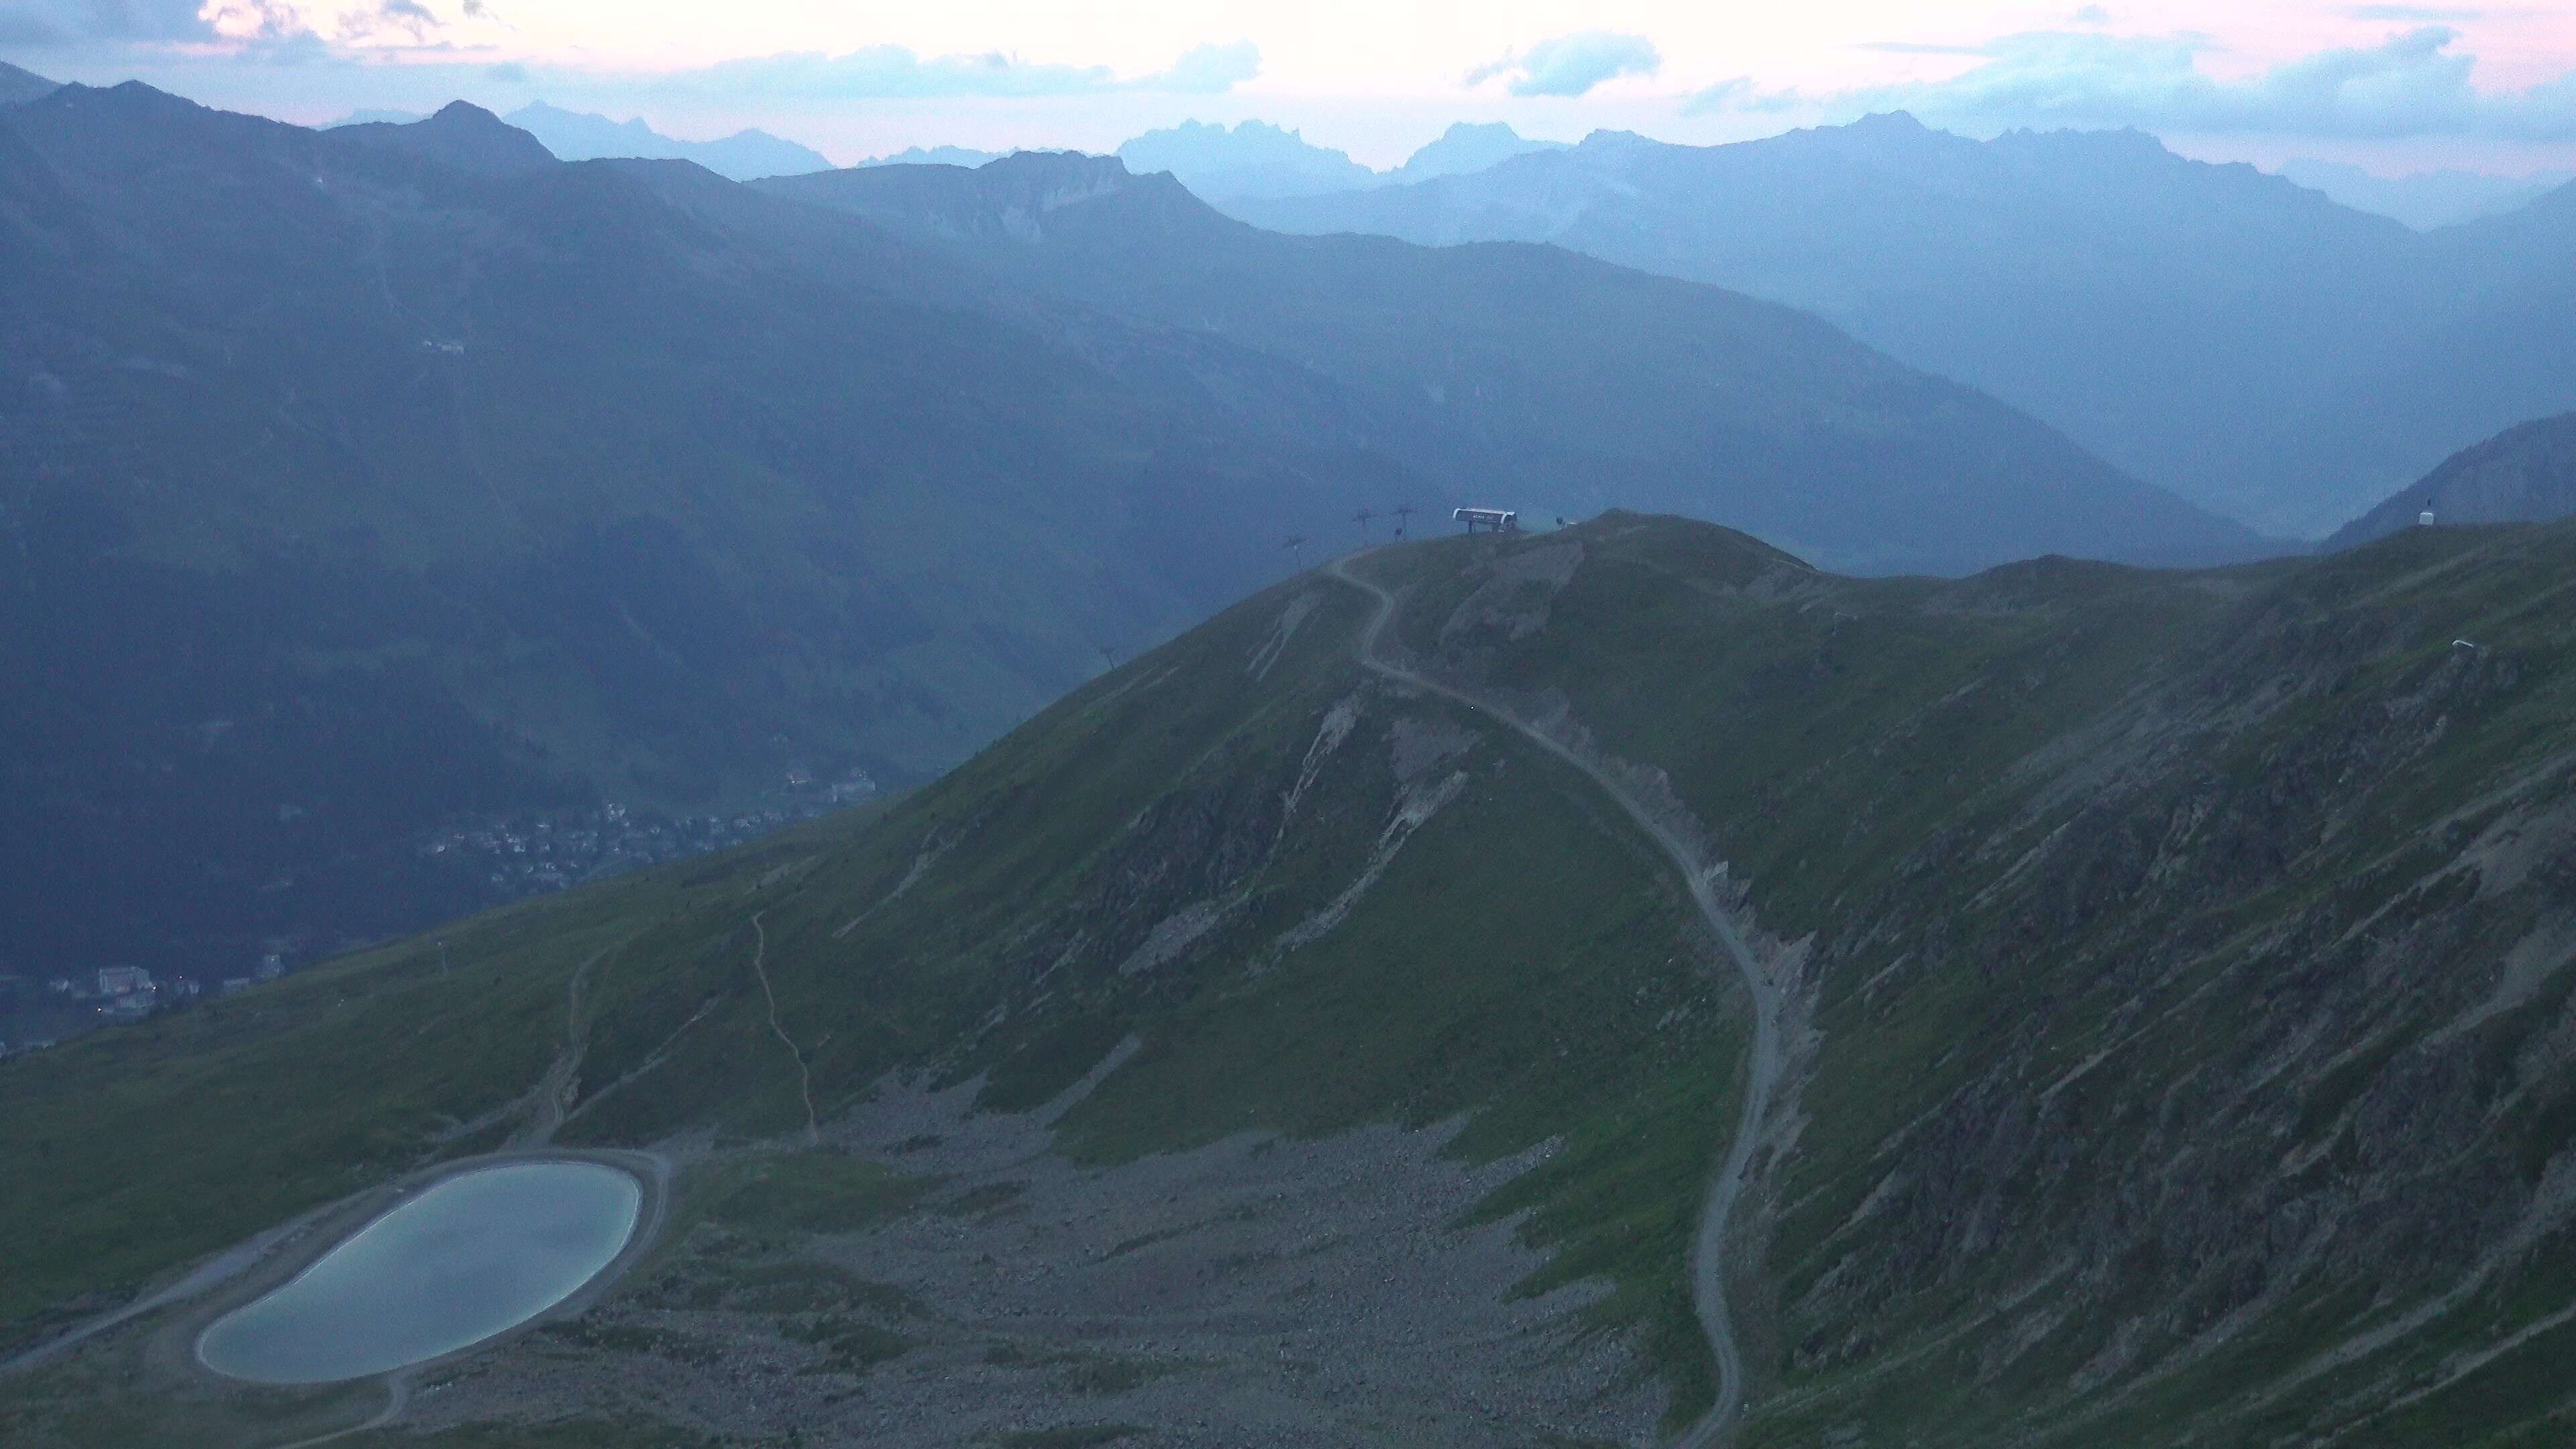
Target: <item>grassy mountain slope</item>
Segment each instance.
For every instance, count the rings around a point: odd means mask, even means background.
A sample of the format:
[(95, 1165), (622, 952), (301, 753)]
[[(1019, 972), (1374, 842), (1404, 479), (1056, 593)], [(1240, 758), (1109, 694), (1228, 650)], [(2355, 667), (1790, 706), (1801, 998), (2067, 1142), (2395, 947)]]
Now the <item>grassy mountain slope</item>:
[[(1463, 1121), (1462, 1163), (1556, 1144), (1482, 1199), (1555, 1256), (1528, 1284), (1603, 1284), (1582, 1318), (1632, 1348), (1668, 1388), (1667, 1425), (1706, 1403), (1708, 1361), (1683, 1294), (1690, 1229), (1732, 1120), (1745, 1010), (1661, 861), (1591, 783), (1495, 721), (1500, 709), (1624, 771), (1705, 839), (1757, 954), (1789, 1000), (1790, 1085), (1764, 1124), (1731, 1276), (1755, 1376), (1747, 1443), (2538, 1446), (2569, 1432), (2561, 1363), (2576, 1311), (2576, 927), (2568, 881), (2576, 644), (2563, 597), (2576, 527), (2419, 530), (2335, 557), (2175, 575), (2045, 559), (1958, 581), (1837, 579), (1723, 529), (1616, 514), (1553, 537), (1420, 543), (1355, 564), (1402, 595), (1385, 647), (1487, 705), (1473, 710), (1371, 679), (1351, 659), (1366, 600), (1320, 576), (1286, 583), (1076, 692), (955, 773), (871, 818), (835, 821), (726, 857), (513, 911), (450, 934), (451, 971), (416, 941), (177, 1019), (3, 1065), (0, 1310), (23, 1333), (84, 1291), (115, 1292), (401, 1165), (499, 1140), (550, 1060), (577, 1052), (564, 1139), (678, 1150), (701, 1185), (779, 1171), (825, 1202), (900, 1068), (974, 1084), (993, 1122), (1097, 1077), (1039, 1140), (1099, 1179), (1249, 1129), (1333, 1148), (1358, 1123)], [(973, 1256), (1009, 1216), (950, 1219), (926, 1197), (781, 1238), (690, 1229), (669, 1269), (602, 1308), (593, 1330), (488, 1354), (503, 1424), (568, 1412), (567, 1366), (625, 1363), (673, 1382), (700, 1371), (652, 1335), (705, 1330), (670, 1304), (744, 1250), (849, 1261), (909, 1222), (964, 1247), (932, 1315), (976, 1326)], [(121, 1349), (111, 1341), (0, 1398), (19, 1433), (62, 1434)], [(1215, 1370), (1191, 1402), (1222, 1416), (1258, 1398)], [(923, 1378), (842, 1365), (866, 1395), (927, 1393)], [(628, 1378), (583, 1412), (667, 1413)], [(1183, 1309), (1247, 1269), (1219, 1267), (1170, 1289)], [(1566, 1432), (1553, 1418), (1507, 1419), (1475, 1442)], [(1297, 1392), (1312, 1424), (1341, 1423), (1336, 1395)], [(1330, 1334), (1337, 1297), (1280, 1310)], [(1150, 1401), (1134, 1384), (1096, 1400), (1100, 1416)], [(856, 1427), (815, 1399), (806, 1432)]]
[[(1931, 130), (1902, 113), (1732, 145), (1689, 147), (1600, 132), (1571, 150), (1515, 158), (1477, 174), (1314, 197), (1228, 202), (1230, 212), (1258, 224), (1301, 233), (1372, 232), (1436, 245), (1491, 240), (1549, 241), (1614, 262), (1809, 308), (1904, 362), (1967, 383), (2034, 414), (2121, 469), (2272, 532), (2320, 534), (2454, 451), (2515, 421), (2576, 404), (2576, 375), (2548, 339), (2564, 335), (2568, 188), (2513, 216), (2423, 235), (2246, 166), (2189, 162), (2138, 132), (2013, 132), (1982, 142)], [(2535, 246), (2555, 260), (2531, 266)]]
[(1025, 152), (979, 168), (864, 168), (760, 183), (759, 190), (858, 214), (1019, 284), (1160, 324), (1197, 329), (1272, 355), (1381, 399), (1389, 429), (1381, 442), (1425, 470), (1445, 468), (1484, 498), (1541, 512), (1586, 516), (1606, 506), (1647, 507), (1722, 521), (1846, 570), (1959, 572), (2049, 550), (2160, 563), (2244, 558), (2262, 551), (2254, 536), (2116, 472), (2028, 417), (1972, 391), (1894, 364), (1810, 316), (1707, 287), (1684, 285), (1541, 246), (1427, 248), (1358, 237), (1290, 238), (1219, 216), (1166, 175), (1132, 176), (1114, 159)]
[(2413, 526), (2426, 509), (2434, 510), (2438, 522), (2457, 524), (2546, 521), (2576, 513), (2576, 413), (2524, 423), (2451, 457), (2433, 472), (2345, 526), (2327, 541), (2327, 548), (2347, 548)]

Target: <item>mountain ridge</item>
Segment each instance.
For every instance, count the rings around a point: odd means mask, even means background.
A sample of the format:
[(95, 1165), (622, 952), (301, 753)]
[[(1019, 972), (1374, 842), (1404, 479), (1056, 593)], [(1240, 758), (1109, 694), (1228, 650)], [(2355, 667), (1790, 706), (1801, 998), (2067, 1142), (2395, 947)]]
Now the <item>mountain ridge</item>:
[(1689, 148), (1604, 132), (1567, 151), (1519, 157), (1474, 175), (1303, 198), (1228, 201), (1228, 210), (1258, 224), (1301, 233), (1370, 232), (1436, 245), (1483, 239), (1553, 242), (1612, 261), (1810, 308), (1891, 355), (2023, 407), (2122, 469), (2270, 531), (2318, 536), (2465, 445), (2519, 419), (2576, 405), (2576, 379), (2546, 342), (2565, 313), (2565, 246), (2542, 242), (2561, 192), (2510, 215), (2422, 235), (2247, 166), (2188, 162), (2138, 132), (2009, 132), (1982, 143), (1891, 116), (1722, 146)]
[[(767, 193), (849, 212), (958, 253), (961, 262), (1091, 306), (1225, 335), (1409, 408), (1413, 434), (1471, 438), (1482, 485), (1571, 516), (1628, 504), (1724, 519), (1849, 568), (1952, 571), (2023, 553), (2091, 550), (2120, 537), (2138, 558), (2254, 556), (2263, 542), (2099, 465), (2030, 420), (1955, 385), (1895, 366), (1806, 314), (1597, 262), (1556, 248), (1500, 244), (1434, 250), (1364, 237), (1279, 237), (1220, 214), (1168, 175), (1135, 176), (1112, 158), (1025, 152), (978, 168), (868, 168), (757, 183)], [(1602, 481), (1574, 492), (1532, 463), (1568, 455)], [(1898, 506), (1910, 521), (1901, 531), (1870, 523), (1866, 542), (1851, 527)], [(1901, 429), (1905, 462), (1863, 460)], [(1644, 439), (1686, 439), (1670, 454), (1635, 456)], [(1976, 460), (1998, 446), (2028, 460), (1999, 468)], [(1865, 490), (1876, 515), (1852, 511)]]
[(60, 87), (59, 83), (5, 62), (0, 62), (0, 105), (18, 104), (37, 99)]
[(544, 143), (552, 153), (566, 160), (613, 159), (674, 159), (691, 161), (736, 181), (830, 169), (833, 163), (814, 149), (751, 127), (714, 140), (688, 141), (661, 135), (639, 117), (618, 123), (605, 116), (568, 110), (534, 101), (511, 112), (506, 120)]

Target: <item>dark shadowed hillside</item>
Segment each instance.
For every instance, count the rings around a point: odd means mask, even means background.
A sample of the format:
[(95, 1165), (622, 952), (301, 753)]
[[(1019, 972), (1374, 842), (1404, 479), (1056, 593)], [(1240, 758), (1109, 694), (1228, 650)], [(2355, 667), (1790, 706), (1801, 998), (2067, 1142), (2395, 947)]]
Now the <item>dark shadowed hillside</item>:
[[(1841, 579), (1726, 529), (1617, 513), (1553, 536), (1384, 548), (1277, 586), (1081, 688), (949, 776), (878, 813), (837, 818), (726, 856), (514, 909), (196, 1012), (0, 1064), (0, 1317), (22, 1341), (81, 1320), (313, 1205), (503, 1144), (632, 1148), (676, 1175), (653, 1254), (598, 1305), (423, 1376), (385, 1442), (473, 1445), (777, 1440), (1498, 1444), (1697, 1442), (2131, 1449), (2341, 1443), (2408, 1449), (2537, 1449), (2573, 1433), (2564, 1375), (2576, 1309), (2576, 624), (2561, 606), (2576, 526), (2419, 529), (2335, 556), (2175, 574), (2045, 558), (1956, 581)], [(378, 1413), (382, 1387), (248, 1394), (169, 1368), (203, 1314), (184, 1305), (0, 1381), (0, 1429), (13, 1445), (268, 1444)]]
[[(525, 886), (521, 862), (425, 853), (460, 822), (570, 811), (596, 837), (611, 803), (663, 816), (723, 817), (791, 803), (857, 771), (889, 785), (934, 774), (1103, 666), (1284, 569), (1280, 537), (1322, 532), (1366, 501), (1444, 493), (1373, 447), (1364, 410), (1259, 358), (1134, 324), (1097, 325), (994, 303), (980, 283), (852, 220), (745, 194), (681, 163), (559, 165), (531, 138), (467, 106), (415, 125), (362, 125), (322, 133), (208, 110), (137, 85), (44, 97), (0, 121), (0, 649), (23, 681), (0, 718), (0, 959), (39, 978), (122, 961), (238, 975), (287, 937), (301, 951), (417, 925)], [(666, 197), (651, 164), (676, 168), (742, 204), (729, 209)], [(548, 867), (576, 878), (600, 853)]]

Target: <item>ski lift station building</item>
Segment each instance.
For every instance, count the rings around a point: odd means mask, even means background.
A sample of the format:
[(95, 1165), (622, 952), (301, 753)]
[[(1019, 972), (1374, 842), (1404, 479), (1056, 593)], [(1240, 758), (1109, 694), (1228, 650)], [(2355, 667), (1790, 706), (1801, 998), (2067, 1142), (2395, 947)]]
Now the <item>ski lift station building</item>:
[(1481, 529), (1494, 532), (1518, 531), (1517, 511), (1486, 508), (1461, 507), (1453, 510), (1453, 517), (1464, 524), (1467, 532), (1473, 533)]

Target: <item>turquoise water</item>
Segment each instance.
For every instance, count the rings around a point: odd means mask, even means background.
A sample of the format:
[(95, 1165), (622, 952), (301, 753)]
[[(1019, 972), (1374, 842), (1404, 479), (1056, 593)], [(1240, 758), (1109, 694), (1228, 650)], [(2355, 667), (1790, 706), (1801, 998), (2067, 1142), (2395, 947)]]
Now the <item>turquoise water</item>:
[(218, 1320), (199, 1338), (198, 1355), (207, 1366), (228, 1376), (265, 1383), (320, 1383), (366, 1376), (437, 1357), (515, 1327), (572, 1295), (617, 1257), (634, 1231), (643, 1199), (636, 1179), (624, 1171), (588, 1162), (530, 1162), (479, 1169), (442, 1180), (378, 1218), (280, 1288)]

